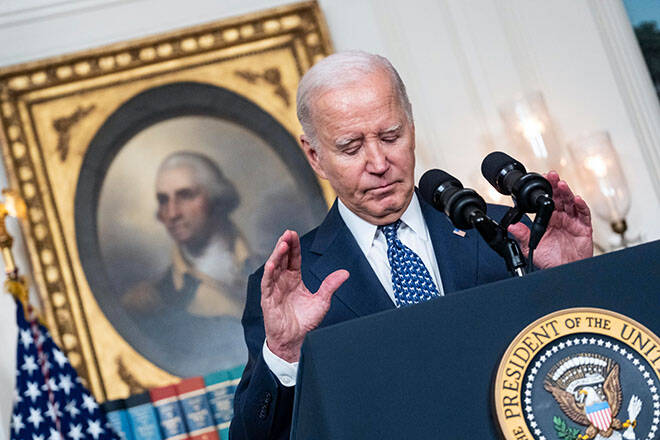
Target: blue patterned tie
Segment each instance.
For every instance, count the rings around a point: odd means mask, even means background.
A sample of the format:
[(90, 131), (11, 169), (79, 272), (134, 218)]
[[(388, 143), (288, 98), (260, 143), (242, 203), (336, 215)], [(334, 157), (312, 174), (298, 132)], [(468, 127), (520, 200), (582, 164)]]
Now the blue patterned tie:
[(438, 295), (438, 290), (428, 270), (419, 256), (412, 250), (403, 244), (397, 236), (397, 231), (402, 221), (398, 220), (396, 222), (388, 225), (379, 226), (379, 228), (384, 234), (386, 238), (388, 246), (387, 254), (390, 265), (395, 297), (400, 307), (413, 304), (428, 300)]

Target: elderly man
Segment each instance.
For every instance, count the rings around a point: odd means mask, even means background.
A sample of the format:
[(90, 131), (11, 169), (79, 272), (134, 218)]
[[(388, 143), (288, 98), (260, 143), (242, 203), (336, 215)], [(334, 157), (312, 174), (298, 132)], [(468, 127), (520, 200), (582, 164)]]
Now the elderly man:
[(229, 216), (239, 204), (239, 197), (234, 185), (225, 177), (215, 162), (203, 154), (185, 151), (170, 154), (160, 165), (156, 178), (157, 219), (163, 224), (176, 245), (172, 253), (172, 264), (159, 279), (143, 282), (134, 287), (122, 298), (122, 302), (149, 341), (138, 341), (136, 348), (160, 366), (178, 375), (193, 376), (235, 366), (244, 362), (246, 356), (239, 319), (245, 302), (245, 288), (246, 266), (251, 255), (247, 242)]
[[(289, 438), (297, 362), (304, 337), (311, 329), (432, 298), (508, 277), (504, 263), (472, 230), (463, 238), (452, 233), (453, 227), (447, 217), (418, 198), (414, 189), (415, 131), (411, 108), (404, 85), (396, 71), (385, 58), (360, 52), (348, 52), (332, 55), (313, 66), (301, 80), (298, 90), (298, 116), (305, 132), (300, 139), (308, 161), (318, 176), (328, 180), (338, 197), (323, 223), (300, 239), (294, 231), (285, 231), (263, 268), (250, 277), (243, 323), (249, 354), (249, 361), (236, 393), (234, 419), (230, 430), (234, 439)], [(590, 256), (592, 252), (590, 213), (583, 200), (573, 196), (567, 185), (554, 173), (549, 173), (557, 206), (546, 236), (535, 253), (535, 263), (540, 267), (550, 267)], [(529, 232), (524, 225), (518, 225), (509, 231), (523, 242)], [(415, 278), (423, 287), (410, 294), (409, 278)], [(503, 207), (490, 206), (489, 210), (496, 218), (504, 214)]]

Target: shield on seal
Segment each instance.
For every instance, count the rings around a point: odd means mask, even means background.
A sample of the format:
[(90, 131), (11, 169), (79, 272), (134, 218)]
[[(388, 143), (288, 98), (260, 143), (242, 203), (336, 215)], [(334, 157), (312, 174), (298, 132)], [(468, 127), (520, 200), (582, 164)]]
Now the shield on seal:
[(598, 402), (586, 407), (586, 414), (590, 422), (600, 430), (604, 431), (609, 428), (612, 420), (611, 408), (608, 402)]

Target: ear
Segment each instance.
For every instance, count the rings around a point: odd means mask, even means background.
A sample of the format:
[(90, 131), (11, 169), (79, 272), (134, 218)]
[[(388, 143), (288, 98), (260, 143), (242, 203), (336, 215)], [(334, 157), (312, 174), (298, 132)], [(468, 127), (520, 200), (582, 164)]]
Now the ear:
[(321, 163), (319, 152), (313, 148), (305, 134), (302, 134), (300, 137), (301, 144), (307, 160), (310, 165), (314, 171), (319, 177), (323, 179), (327, 179), (326, 175), (322, 168)]

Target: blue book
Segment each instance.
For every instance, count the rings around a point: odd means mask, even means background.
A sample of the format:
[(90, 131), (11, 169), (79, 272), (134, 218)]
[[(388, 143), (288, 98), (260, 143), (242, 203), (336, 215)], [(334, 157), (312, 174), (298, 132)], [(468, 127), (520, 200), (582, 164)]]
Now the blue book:
[(121, 440), (134, 440), (133, 434), (125, 404), (124, 399), (117, 399), (104, 402), (100, 405), (102, 410), (105, 412), (110, 424)]
[(175, 385), (179, 398), (188, 430), (189, 435), (191, 440), (219, 440), (218, 434), (214, 423), (206, 393), (204, 381), (202, 377), (195, 377), (186, 379)]
[(189, 439), (176, 389), (174, 385), (171, 385), (150, 389), (149, 393), (151, 397), (152, 404), (157, 411), (162, 436), (164, 440), (180, 440)]
[(125, 400), (126, 407), (130, 424), (132, 428), (134, 438), (142, 440), (162, 440), (156, 411), (152, 405), (150, 397), (148, 392), (144, 392), (130, 397)]
[(229, 428), (233, 415), (233, 402), (235, 390), (243, 371), (244, 366), (240, 366), (229, 370), (224, 370), (209, 374), (203, 377), (206, 385), (208, 399), (218, 432), (221, 440), (228, 440)]

